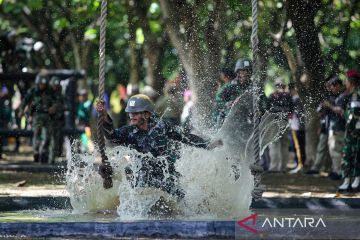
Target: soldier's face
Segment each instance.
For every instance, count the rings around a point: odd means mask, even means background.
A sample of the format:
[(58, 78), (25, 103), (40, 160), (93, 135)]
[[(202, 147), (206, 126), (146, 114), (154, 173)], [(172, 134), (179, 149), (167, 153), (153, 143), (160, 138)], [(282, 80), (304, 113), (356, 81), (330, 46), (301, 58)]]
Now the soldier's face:
[(149, 117), (147, 112), (136, 112), (132, 113), (129, 113), (130, 122), (129, 125), (134, 126), (141, 129), (146, 129), (144, 128), (148, 126), (147, 125)]
[(238, 78), (241, 85), (246, 84), (250, 81), (251, 75), (251, 71), (247, 70), (239, 70), (237, 74), (238, 74)]

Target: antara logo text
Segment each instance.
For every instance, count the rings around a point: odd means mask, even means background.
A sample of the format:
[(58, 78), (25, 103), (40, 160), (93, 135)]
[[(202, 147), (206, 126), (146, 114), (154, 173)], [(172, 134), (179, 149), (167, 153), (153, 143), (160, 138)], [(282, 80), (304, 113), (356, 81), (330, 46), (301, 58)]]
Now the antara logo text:
[[(276, 218), (278, 217), (269, 218), (267, 217), (261, 225), (262, 228), (266, 227), (275, 228), (305, 228), (309, 227), (312, 228), (316, 228), (321, 227), (326, 228), (326, 225), (322, 218), (304, 217), (286, 217)], [(238, 221), (237, 224), (242, 227), (250, 231), (255, 233), (259, 231), (258, 230), (254, 228), (256, 226), (256, 222), (257, 214), (254, 214), (250, 216)], [(250, 221), (250, 225), (249, 223), (245, 224), (249, 221)]]

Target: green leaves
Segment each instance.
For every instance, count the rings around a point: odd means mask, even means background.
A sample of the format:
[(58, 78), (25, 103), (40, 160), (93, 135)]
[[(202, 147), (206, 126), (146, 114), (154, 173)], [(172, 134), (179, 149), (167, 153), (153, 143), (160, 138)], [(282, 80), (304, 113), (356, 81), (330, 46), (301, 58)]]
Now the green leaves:
[(70, 25), (69, 21), (65, 18), (58, 18), (60, 19), (56, 19), (54, 22), (53, 27), (58, 30), (61, 30), (70, 26)]
[(84, 34), (84, 39), (87, 40), (91, 41), (95, 39), (97, 39), (97, 31), (98, 33), (97, 29), (93, 28), (90, 28), (86, 30)]
[(41, 0), (27, 0), (27, 6), (32, 10), (34, 10), (39, 9), (43, 7), (43, 1)]

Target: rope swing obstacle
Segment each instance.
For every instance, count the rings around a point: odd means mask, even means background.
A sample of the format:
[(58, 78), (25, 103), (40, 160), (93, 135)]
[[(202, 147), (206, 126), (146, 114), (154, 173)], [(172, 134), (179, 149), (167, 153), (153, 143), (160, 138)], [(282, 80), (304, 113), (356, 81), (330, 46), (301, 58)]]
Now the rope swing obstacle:
[(253, 131), (253, 140), (254, 146), (253, 150), (254, 154), (254, 162), (250, 166), (251, 173), (254, 177), (254, 188), (252, 192), (252, 196), (255, 201), (261, 199), (264, 190), (261, 184), (261, 176), (263, 172), (263, 169), (260, 164), (260, 130), (259, 128), (261, 120), (261, 115), (259, 109), (259, 98), (260, 94), (259, 89), (259, 76), (258, 57), (259, 51), (258, 26), (258, 15), (257, 0), (252, 0), (252, 32), (251, 37), (253, 60), (253, 73), (252, 77), (253, 91), (253, 124), (254, 122)]
[[(107, 0), (102, 0), (101, 6), (100, 27), (100, 33), (99, 56), (99, 100), (104, 100), (105, 76), (105, 51), (106, 29), (107, 5)], [(113, 186), (112, 177), (113, 171), (111, 166), (105, 153), (105, 142), (103, 124), (103, 118), (99, 114), (97, 124), (97, 139), (99, 151), (101, 155), (101, 164), (99, 167), (99, 173), (103, 179), (103, 186), (106, 190)]]
[[(252, 0), (252, 31), (251, 38), (253, 58), (253, 73), (252, 77), (253, 89), (254, 90), (253, 95), (254, 127), (253, 131), (254, 153), (254, 162), (250, 165), (251, 172), (254, 177), (254, 189), (252, 192), (252, 196), (254, 200), (258, 200), (262, 197), (263, 189), (261, 185), (261, 177), (263, 170), (260, 164), (260, 141), (259, 143), (260, 132), (259, 127), (261, 118), (258, 103), (260, 94), (259, 93), (259, 88), (258, 84), (259, 74), (258, 60), (259, 48), (258, 43), (259, 43), (257, 31), (258, 30), (257, 13), (257, 0)], [(99, 61), (99, 100), (103, 100), (104, 96), (105, 76), (105, 51), (106, 29), (107, 5), (107, 0), (102, 0), (101, 6), (100, 27)], [(103, 119), (99, 114), (97, 127), (98, 145), (102, 163), (99, 168), (99, 173), (103, 179), (103, 187), (107, 189), (111, 188), (113, 184), (112, 181), (112, 177), (113, 171), (111, 166), (105, 153), (105, 142), (103, 124)]]

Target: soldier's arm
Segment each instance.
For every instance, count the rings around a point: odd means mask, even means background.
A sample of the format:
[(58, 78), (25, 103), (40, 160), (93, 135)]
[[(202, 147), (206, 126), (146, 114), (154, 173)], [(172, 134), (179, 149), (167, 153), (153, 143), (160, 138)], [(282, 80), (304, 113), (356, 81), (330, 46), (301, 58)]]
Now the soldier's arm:
[(187, 133), (180, 127), (178, 126), (168, 125), (167, 128), (167, 136), (172, 139), (178, 141), (179, 141), (187, 145), (194, 146), (200, 148), (207, 148), (209, 144), (210, 140), (206, 140), (198, 136), (193, 134)]
[(106, 119), (105, 117), (103, 122), (104, 134), (106, 138), (106, 139), (110, 140), (115, 144), (127, 145), (129, 132), (129, 128), (128, 126), (124, 126), (120, 128), (116, 129), (115, 129), (113, 125), (113, 121), (109, 115), (107, 113)]

